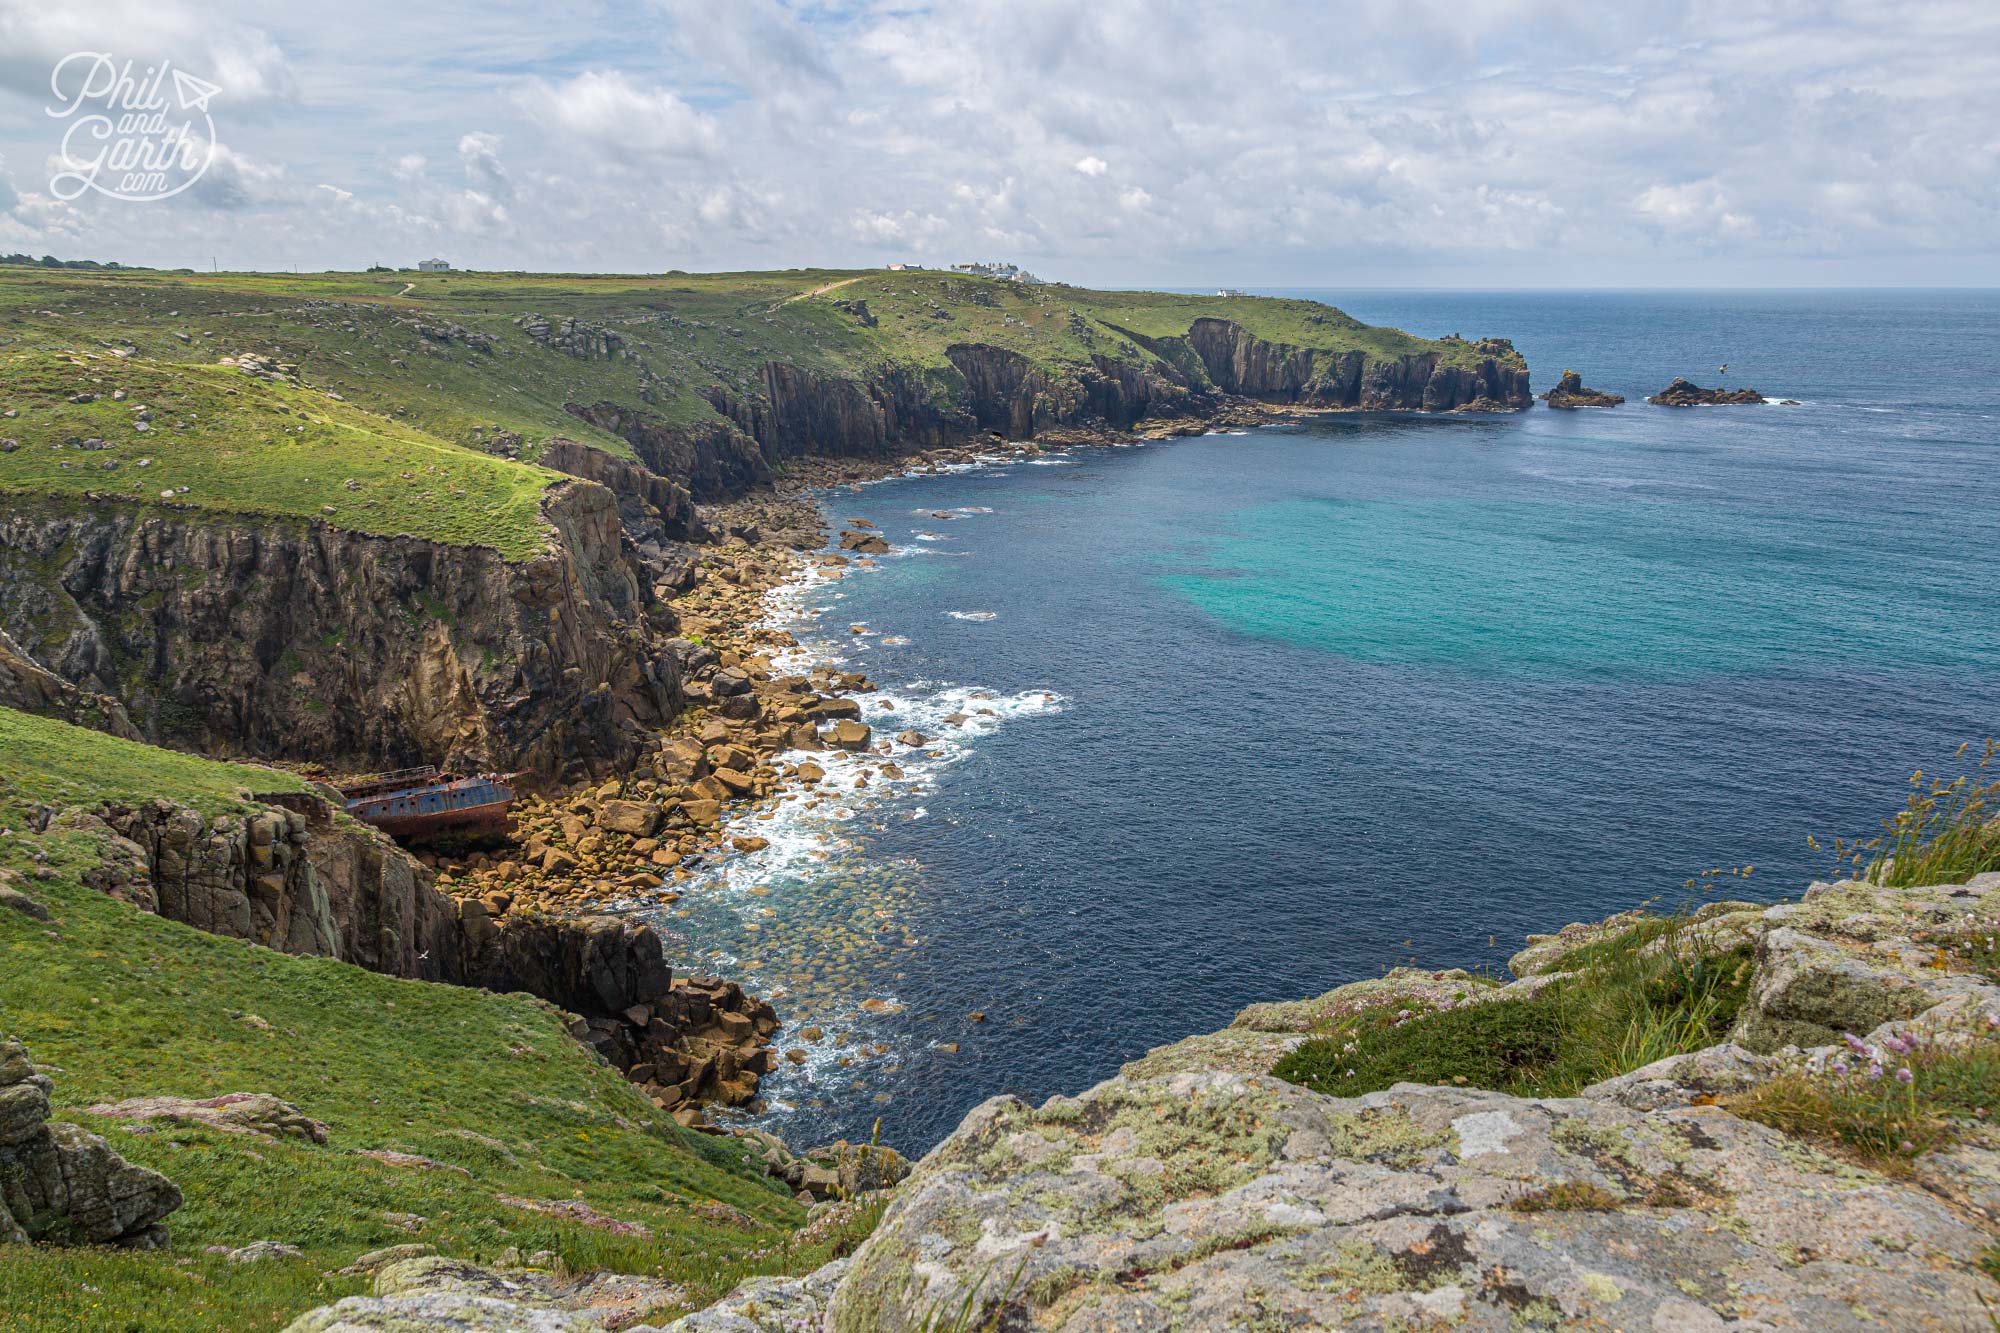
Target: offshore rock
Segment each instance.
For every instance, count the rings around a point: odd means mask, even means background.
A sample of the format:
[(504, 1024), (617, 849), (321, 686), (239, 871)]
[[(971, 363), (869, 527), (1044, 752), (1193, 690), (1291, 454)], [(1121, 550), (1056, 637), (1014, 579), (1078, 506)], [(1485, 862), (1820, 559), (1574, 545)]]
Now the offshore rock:
[(23, 1046), (15, 1040), (0, 1040), (0, 1243), (92, 1244), (144, 1249), (164, 1247), (168, 1238), (162, 1220), (182, 1203), (180, 1188), (159, 1173), (127, 1163), (98, 1136), (66, 1123), (48, 1123), (51, 1080), (33, 1070)]
[(1760, 404), (1764, 402), (1763, 394), (1753, 389), (1727, 390), (1701, 388), (1684, 378), (1677, 377), (1664, 389), (1645, 400), (1651, 404), (1674, 407), (1690, 407), (1708, 405)]
[(1577, 371), (1566, 369), (1555, 387), (1541, 397), (1551, 409), (1568, 410), (1583, 408), (1612, 407), (1621, 404), (1625, 399), (1620, 395), (1585, 388)]

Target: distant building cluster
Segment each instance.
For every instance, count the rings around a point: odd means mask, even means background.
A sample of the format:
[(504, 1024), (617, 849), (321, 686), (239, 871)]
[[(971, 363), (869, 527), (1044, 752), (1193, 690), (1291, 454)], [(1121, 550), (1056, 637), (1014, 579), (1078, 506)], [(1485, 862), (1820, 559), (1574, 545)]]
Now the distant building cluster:
[(1215, 294), (1218, 297), (1228, 298), (1245, 296), (1245, 292), (1241, 289), (1229, 288), (1218, 288)]
[(1034, 285), (1048, 285), (1045, 280), (1011, 263), (987, 261), (975, 261), (955, 264), (951, 267), (954, 271), (970, 275)]
[(908, 271), (922, 271), (925, 265), (902, 262), (891, 262), (884, 266), (889, 271), (899, 272)]

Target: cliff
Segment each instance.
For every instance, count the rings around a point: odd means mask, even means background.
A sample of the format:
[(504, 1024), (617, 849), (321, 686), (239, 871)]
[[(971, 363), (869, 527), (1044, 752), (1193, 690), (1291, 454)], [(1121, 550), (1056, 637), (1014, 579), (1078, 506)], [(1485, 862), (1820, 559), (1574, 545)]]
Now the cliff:
[(542, 511), (556, 539), (541, 556), (513, 562), (488, 548), (350, 532), (323, 522), (271, 523), (100, 500), (15, 499), (0, 511), (0, 621), (32, 643), (42, 665), (83, 690), (117, 698), (147, 737), (208, 752), (312, 761), (336, 769), (390, 768), (421, 763), (555, 773), (616, 763), (632, 747), (636, 727), (658, 725), (674, 710), (678, 661), (645, 620), (653, 595), (643, 570), (622, 548), (618, 501), (602, 486), (570, 482), (550, 489)]

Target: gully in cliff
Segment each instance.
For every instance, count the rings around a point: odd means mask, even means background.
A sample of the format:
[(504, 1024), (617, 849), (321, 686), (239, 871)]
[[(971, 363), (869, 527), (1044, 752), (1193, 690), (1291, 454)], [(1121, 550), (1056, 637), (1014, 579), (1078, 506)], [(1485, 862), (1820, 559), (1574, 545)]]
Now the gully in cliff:
[(520, 774), (451, 775), (428, 766), (369, 776), (340, 787), (348, 814), (395, 837), (413, 839), (446, 833), (469, 834), (504, 832), (515, 793), (508, 783)]

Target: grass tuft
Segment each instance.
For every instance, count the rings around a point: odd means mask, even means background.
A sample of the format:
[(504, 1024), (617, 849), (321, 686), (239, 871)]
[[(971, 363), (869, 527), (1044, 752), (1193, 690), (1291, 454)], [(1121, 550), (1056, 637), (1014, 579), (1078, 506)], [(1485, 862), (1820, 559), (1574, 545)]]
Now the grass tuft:
[(1725, 1103), (1731, 1112), (1802, 1138), (1823, 1142), (1877, 1167), (1894, 1169), (1923, 1154), (1955, 1143), (1971, 1128), (1989, 1124), (2000, 1104), (2000, 1033), (1983, 1020), (1979, 1028), (1944, 1041), (1913, 1033), (1893, 1037), (1876, 1046), (1848, 1036), (1849, 1054), (1817, 1072), (1803, 1068), (1784, 1073)]
[(1377, 1009), (1339, 1020), (1330, 1031), (1303, 1044), (1277, 1064), (1277, 1076), (1331, 1095), (1356, 1096), (1401, 1082), (1444, 1083), (1537, 1096), (1567, 1096), (1592, 1083), (1722, 1040), (1747, 994), (1752, 959), (1747, 945), (1719, 954), (1703, 953), (1686, 935), (1686, 917), (1645, 921), (1617, 937), (1590, 945), (1594, 964), (1589, 973), (1552, 982), (1532, 998), (1450, 1006), (1427, 1011)]

